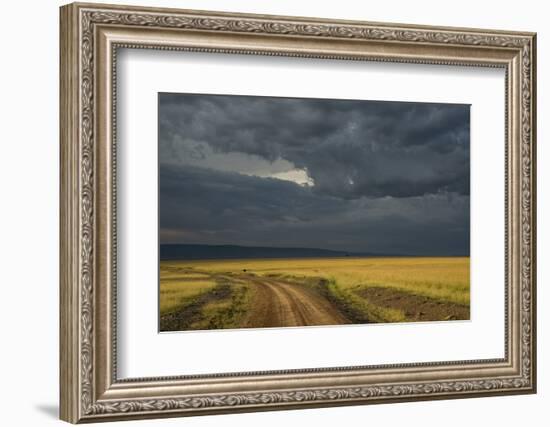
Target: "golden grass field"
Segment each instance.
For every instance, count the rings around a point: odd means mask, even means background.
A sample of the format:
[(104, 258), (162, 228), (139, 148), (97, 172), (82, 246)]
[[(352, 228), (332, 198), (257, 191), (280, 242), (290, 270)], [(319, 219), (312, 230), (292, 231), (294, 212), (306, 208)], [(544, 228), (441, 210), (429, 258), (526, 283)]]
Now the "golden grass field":
[[(269, 324), (269, 320), (256, 321), (250, 318), (255, 306), (261, 303), (257, 298), (274, 298), (272, 305), (289, 305), (282, 308), (298, 311), (308, 303), (307, 298), (325, 298), (340, 315), (348, 319), (346, 323), (457, 320), (469, 319), (470, 281), (470, 261), (468, 257), (417, 257), (351, 258), (258, 259), (181, 261), (162, 261), (160, 268), (160, 301), (161, 331), (164, 317), (168, 330), (179, 329), (175, 324), (184, 325), (185, 329), (199, 329), (251, 327), (258, 325)], [(303, 316), (302, 323), (316, 322), (315, 315), (308, 319)], [(260, 292), (259, 286), (267, 287), (274, 292)], [(287, 295), (280, 296), (277, 287), (284, 288)], [(285, 319), (280, 316), (272, 322), (286, 323)], [(257, 317), (269, 316), (258, 312)], [(217, 316), (219, 321), (211, 320)]]

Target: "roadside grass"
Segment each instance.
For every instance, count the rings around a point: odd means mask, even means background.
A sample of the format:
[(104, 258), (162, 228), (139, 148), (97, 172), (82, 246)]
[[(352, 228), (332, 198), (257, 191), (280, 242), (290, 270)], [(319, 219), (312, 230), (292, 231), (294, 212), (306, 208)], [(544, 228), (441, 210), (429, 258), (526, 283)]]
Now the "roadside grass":
[(242, 321), (246, 316), (252, 297), (252, 293), (248, 284), (237, 282), (230, 283), (231, 293), (231, 298), (218, 301), (213, 301), (206, 304), (202, 307), (201, 314), (201, 319), (190, 326), (190, 329), (196, 330), (205, 329), (229, 329), (241, 327)]
[(211, 290), (217, 285), (215, 280), (211, 279), (205, 274), (198, 275), (195, 273), (187, 273), (184, 269), (176, 270), (161, 263), (160, 274), (160, 293), (159, 297), (160, 303), (160, 314), (161, 316), (183, 307), (190, 303), (202, 294)]
[(357, 292), (366, 287), (381, 287), (392, 288), (403, 292), (426, 297), (433, 299), (464, 305), (469, 305), (470, 297), (470, 265), (469, 258), (424, 258), (420, 259), (414, 258), (406, 259), (387, 259), (381, 260), (377, 263), (370, 263), (360, 268), (344, 271), (340, 270), (333, 276), (342, 290)]
[(209, 291), (216, 286), (216, 282), (211, 280), (201, 280), (203, 281), (185, 282), (179, 282), (175, 281), (165, 282), (161, 282), (160, 287), (160, 314), (163, 315), (183, 307), (204, 293)]
[(346, 307), (346, 311), (351, 314), (358, 313), (368, 321), (377, 323), (382, 322), (402, 322), (406, 320), (405, 313), (401, 310), (372, 304), (366, 299), (361, 297), (354, 292), (350, 292), (350, 290), (344, 289), (337, 284), (336, 280), (330, 279), (327, 284), (327, 291), (331, 298), (335, 299), (338, 303), (343, 305)]

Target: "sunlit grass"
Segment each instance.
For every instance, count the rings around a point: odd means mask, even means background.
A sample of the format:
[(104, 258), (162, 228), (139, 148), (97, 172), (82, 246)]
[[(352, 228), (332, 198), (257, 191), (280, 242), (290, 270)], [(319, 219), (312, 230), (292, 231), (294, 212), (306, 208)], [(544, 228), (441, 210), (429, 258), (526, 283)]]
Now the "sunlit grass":
[(212, 289), (216, 286), (216, 281), (212, 279), (204, 279), (210, 277), (207, 275), (199, 275), (192, 273), (188, 274), (182, 271), (176, 272), (161, 264), (160, 287), (160, 314), (162, 315), (173, 311), (182, 307), (191, 302), (197, 297), (206, 292)]
[(322, 277), (328, 280), (334, 280), (339, 288), (345, 291), (358, 290), (364, 287), (374, 286), (389, 287), (414, 294), (465, 305), (469, 304), (470, 288), (470, 257), (419, 257), (353, 258), (266, 259), (180, 261), (179, 265), (199, 271), (240, 273), (244, 270), (259, 275), (275, 275), (298, 277)]
[(208, 302), (201, 310), (202, 315), (200, 319), (192, 325), (192, 329), (226, 329), (237, 328), (241, 325), (242, 321), (246, 316), (252, 297), (250, 289), (248, 285), (243, 283), (234, 282), (231, 286), (231, 297), (220, 301), (216, 301)]

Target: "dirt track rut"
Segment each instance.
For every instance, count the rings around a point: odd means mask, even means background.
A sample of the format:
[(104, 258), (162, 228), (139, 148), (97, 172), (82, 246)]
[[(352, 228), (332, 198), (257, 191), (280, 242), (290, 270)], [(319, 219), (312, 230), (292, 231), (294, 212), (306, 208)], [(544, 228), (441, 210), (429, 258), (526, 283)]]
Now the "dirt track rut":
[(248, 277), (254, 291), (254, 298), (251, 309), (246, 320), (246, 327), (271, 327), (294, 326), (327, 325), (334, 325), (350, 323), (326, 298), (306, 286), (298, 285), (271, 278)]

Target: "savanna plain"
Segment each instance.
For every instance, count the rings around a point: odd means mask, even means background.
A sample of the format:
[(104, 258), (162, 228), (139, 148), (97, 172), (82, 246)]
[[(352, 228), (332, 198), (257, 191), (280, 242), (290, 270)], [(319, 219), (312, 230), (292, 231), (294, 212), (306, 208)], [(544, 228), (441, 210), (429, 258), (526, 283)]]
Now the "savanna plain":
[(170, 331), (253, 328), (431, 321), (466, 320), (470, 318), (470, 257), (342, 257), (338, 258), (197, 260), (173, 261), (160, 261), (160, 331)]

